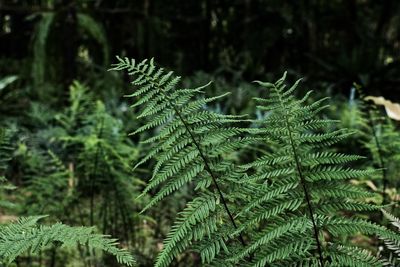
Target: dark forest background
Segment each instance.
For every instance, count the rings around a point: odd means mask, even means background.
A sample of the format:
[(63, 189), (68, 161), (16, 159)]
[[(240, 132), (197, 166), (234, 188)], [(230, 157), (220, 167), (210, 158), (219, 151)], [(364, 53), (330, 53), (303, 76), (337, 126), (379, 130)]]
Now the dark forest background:
[[(86, 71), (81, 72), (83, 59), (87, 66), (99, 71), (107, 68), (114, 55), (124, 55), (140, 59), (153, 57), (162, 65), (172, 68), (181, 74), (191, 75), (200, 70), (209, 73), (216, 73), (228, 79), (235, 79), (238, 75), (249, 81), (262, 77), (276, 76), (286, 70), (298, 76), (304, 76), (310, 81), (323, 84), (336, 92), (348, 94), (352, 82), (360, 83), (368, 93), (380, 93), (390, 98), (399, 99), (400, 13), (400, 2), (392, 0), (372, 1), (362, 0), (331, 1), (315, 0), (290, 1), (282, 0), (232, 0), (172, 1), (154, 0), (132, 1), (79, 0), (35, 1), (1, 0), (0, 5), (0, 20), (1, 26), (0, 41), (1, 63), (0, 71), (3, 75), (19, 73), (22, 65), (25, 72), (31, 72), (32, 59), (40, 52), (37, 46), (45, 46), (46, 57), (55, 59), (49, 60), (43, 69), (46, 82), (55, 81), (67, 84), (76, 77), (85, 76)], [(49, 15), (55, 15), (51, 23), (47, 21)], [(85, 19), (78, 20), (81, 15), (85, 15)]]

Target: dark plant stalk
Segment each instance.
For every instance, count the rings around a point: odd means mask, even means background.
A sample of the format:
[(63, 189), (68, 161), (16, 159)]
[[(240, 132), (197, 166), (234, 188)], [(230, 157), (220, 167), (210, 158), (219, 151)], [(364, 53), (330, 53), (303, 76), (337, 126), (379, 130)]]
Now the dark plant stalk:
[(56, 261), (57, 248), (55, 247), (53, 247), (51, 251), (51, 256), (50, 265), (48, 266), (52, 267), (55, 267)]
[[(227, 203), (220, 188), (218, 184), (216, 175), (214, 173), (211, 169), (209, 162), (207, 158), (204, 154), (199, 144), (190, 128), (188, 124), (178, 109), (174, 104), (172, 104), (168, 96), (163, 92), (164, 95), (168, 100), (170, 104), (173, 108), (175, 112), (184, 125), (186, 130), (189, 134), (193, 142), (200, 154), (200, 156), (204, 162), (206, 171), (208, 172), (211, 177), (220, 197), (224, 207), (229, 217), (231, 222), (235, 229), (238, 229), (237, 225), (232, 214), (227, 205)], [(242, 245), (246, 247), (246, 243), (243, 238), (243, 237), (240, 233), (239, 235), (239, 239)]]
[(377, 137), (376, 125), (374, 122), (373, 116), (372, 112), (373, 106), (371, 101), (365, 100), (365, 96), (358, 86), (355, 87), (358, 91), (361, 100), (363, 104), (363, 106), (361, 106), (362, 111), (366, 113), (367, 115), (367, 121), (372, 130), (372, 134), (375, 144), (377, 148), (377, 151), (379, 163), (379, 167), (382, 171), (382, 182), (383, 186), (381, 194), (383, 198), (383, 205), (387, 203), (385, 202), (387, 201), (385, 192), (387, 187), (388, 182), (386, 173), (385, 164), (383, 158), (383, 153), (381, 145), (378, 136)]
[(383, 204), (387, 203), (386, 202), (386, 193), (385, 193), (387, 186), (388, 181), (387, 180), (386, 171), (384, 162), (383, 158), (383, 154), (379, 139), (376, 133), (376, 127), (373, 120), (372, 115), (371, 109), (367, 106), (368, 117), (368, 121), (372, 130), (372, 136), (373, 134), (374, 141), (377, 147), (378, 157), (380, 167), (382, 171), (382, 180), (383, 186), (381, 194), (382, 194), (383, 200)]
[[(92, 175), (91, 173), (90, 180), (90, 226), (94, 226), (94, 188), (98, 165), (99, 157), (101, 149), (101, 145), (100, 143), (96, 149), (96, 151), (95, 158), (93, 168)], [(104, 128), (103, 126), (104, 122), (103, 118), (100, 123), (100, 127), (98, 136), (99, 140), (102, 136)], [(94, 257), (96, 253), (94, 249), (91, 251)], [(92, 266), (92, 261), (92, 260), (89, 260), (89, 265)], [(87, 249), (90, 255), (90, 250), (88, 246), (87, 245)], [(93, 262), (95, 262), (95, 260), (93, 260)]]
[[(94, 188), (95, 180), (97, 172), (98, 163), (100, 151), (101, 149), (101, 145), (98, 145), (96, 151), (94, 163), (93, 170), (90, 181), (91, 182), (90, 187), (90, 225), (93, 226), (94, 224)], [(102, 120), (100, 124), (100, 128), (98, 136), (98, 138), (101, 138), (103, 133), (103, 125), (104, 121)]]
[[(120, 214), (121, 214), (121, 218), (123, 226), (124, 236), (127, 243), (128, 249), (130, 246), (131, 236), (131, 232), (133, 232), (133, 224), (128, 214), (125, 212), (129, 210), (129, 209), (126, 205), (126, 203), (123, 196), (121, 196), (121, 193), (117, 185), (117, 179), (116, 181), (114, 177), (112, 183), (112, 184), (115, 194), (115, 198), (118, 202), (118, 206)], [(107, 165), (107, 174), (109, 177), (113, 177), (109, 165)], [(131, 229), (132, 231), (129, 230)]]
[[(189, 126), (187, 122), (183, 117), (180, 111), (176, 106), (171, 100), (169, 96), (164, 93), (161, 89), (160, 91), (167, 100), (170, 107), (174, 109), (175, 112), (184, 125), (186, 130), (200, 154), (205, 166), (206, 171), (208, 172), (211, 177), (223, 204), (225, 210), (228, 215), (231, 222), (234, 228), (238, 229), (237, 225), (231, 212), (228, 207), (227, 203), (217, 181), (217, 178), (211, 168), (208, 160), (195, 137)], [(244, 241), (243, 236), (239, 233), (239, 240), (244, 247), (246, 246), (246, 242)], [(149, 79), (154, 87), (158, 88), (160, 87), (150, 76)], [(141, 74), (148, 76), (144, 71), (140, 71)]]
[[(319, 230), (314, 218), (313, 208), (312, 207), (311, 198), (307, 189), (305, 177), (304, 177), (298, 156), (297, 150), (292, 136), (292, 130), (289, 122), (288, 115), (286, 112), (284, 116), (286, 126), (288, 130), (289, 134), (289, 139), (293, 154), (296, 166), (296, 169), (300, 179), (304, 193), (310, 217), (312, 222), (314, 233), (314, 237), (316, 241), (320, 264), (321, 266), (322, 267), (324, 266), (324, 262), (322, 252), (322, 248), (321, 243), (319, 239)], [(276, 87), (274, 87), (276, 91), (278, 91)], [(281, 100), (279, 92), (278, 92), (280, 100)], [(283, 105), (282, 108), (284, 109)]]
[(107, 201), (105, 200), (109, 199), (109, 197), (108, 192), (105, 192), (103, 203), (98, 217), (100, 222), (101, 218), (102, 220), (103, 225), (102, 228), (102, 233), (105, 234), (108, 227), (107, 216), (108, 216), (107, 209), (108, 208)]
[(77, 246), (80, 257), (84, 266), (85, 267), (89, 266), (87, 264), (87, 260), (85, 258), (83, 250), (81, 245), (79, 243)]

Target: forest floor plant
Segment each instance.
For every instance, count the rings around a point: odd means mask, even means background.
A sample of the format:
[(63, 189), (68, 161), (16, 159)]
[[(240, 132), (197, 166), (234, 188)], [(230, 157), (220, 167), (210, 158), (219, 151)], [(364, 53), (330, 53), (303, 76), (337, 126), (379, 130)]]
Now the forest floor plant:
[[(397, 233), (364, 219), (362, 215), (382, 208), (365, 201), (374, 194), (348, 182), (370, 174), (375, 170), (359, 170), (352, 167), (352, 162), (363, 157), (335, 152), (330, 146), (347, 138), (351, 133), (343, 129), (326, 131), (327, 126), (336, 122), (319, 118), (319, 113), (327, 107), (322, 99), (308, 104), (310, 93), (298, 101), (293, 95), (300, 81), (287, 89), (285, 80), (286, 74), (275, 83), (257, 82), (262, 87), (268, 90), (269, 97), (255, 99), (260, 103), (259, 110), (266, 113), (264, 118), (255, 122), (255, 128), (246, 127), (250, 121), (242, 117), (215, 113), (204, 107), (226, 95), (204, 98), (203, 90), (207, 85), (193, 89), (182, 89), (178, 87), (180, 78), (155, 66), (153, 60), (139, 62), (118, 56), (118, 63), (114, 65), (113, 70), (125, 70), (136, 79), (132, 82), (137, 91), (127, 96), (137, 99), (132, 106), (141, 108), (139, 119), (146, 119), (144, 125), (137, 129), (134, 134), (153, 130), (155, 135), (142, 142), (151, 145), (152, 149), (136, 166), (152, 160), (156, 161), (151, 178), (143, 193), (155, 193), (143, 212), (188, 184), (193, 184), (193, 197), (181, 212), (164, 241), (163, 248), (156, 260), (155, 266), (160, 267), (168, 266), (183, 253), (197, 252), (205, 266), (383, 266), (384, 260), (376, 257), (369, 251), (354, 245), (351, 239), (362, 234), (375, 235), (398, 242), (400, 237)], [(243, 165), (238, 164), (237, 159), (250, 147), (266, 147), (266, 153), (257, 156), (255, 160)]]
[[(31, 216), (29, 217), (21, 217), (15, 222), (10, 222), (0, 226), (0, 263), (9, 266), (19, 256), (27, 252), (36, 254), (40, 251), (50, 247), (56, 243), (61, 243), (63, 247), (75, 248), (78, 244), (90, 247), (92, 249), (100, 249), (115, 256), (119, 262), (128, 266), (133, 266), (134, 260), (132, 256), (127, 250), (118, 248), (116, 240), (104, 235), (96, 233), (95, 227), (72, 227), (61, 223), (57, 223), (52, 225), (39, 225), (38, 221), (47, 216)], [(13, 151), (10, 144), (9, 135), (7, 131), (0, 129), (0, 174), (3, 175), (7, 167), (7, 162), (11, 159), (11, 155)], [(14, 204), (5, 199), (5, 190), (15, 189), (10, 186), (4, 176), (1, 176), (1, 184), (0, 189), (3, 194), (1, 196), (1, 208), (8, 208)]]
[[(15, 182), (20, 185), (21, 210), (18, 214), (48, 214), (51, 219), (58, 220), (71, 225), (95, 226), (101, 233), (118, 238), (120, 244), (139, 257), (138, 264), (147, 264), (153, 259), (156, 252), (156, 242), (153, 236), (154, 230), (151, 226), (155, 224), (151, 216), (138, 214), (147, 198), (137, 199), (140, 187), (143, 183), (136, 175), (131, 173), (131, 165), (138, 157), (139, 149), (127, 136), (122, 120), (110, 111), (102, 101), (98, 99), (88, 87), (78, 82), (74, 82), (70, 89), (68, 105), (59, 112), (52, 110), (40, 103), (33, 104), (29, 116), (31, 124), (40, 127), (20, 130), (18, 137), (24, 134), (28, 137), (20, 140), (14, 164), (20, 170)], [(106, 254), (96, 255), (84, 245), (79, 250), (80, 255), (75, 257), (85, 265), (104, 264), (108, 266), (119, 266), (115, 259)], [(52, 258), (57, 257), (57, 262), (61, 264), (66, 257), (64, 251), (58, 250)], [(44, 114), (50, 114), (47, 118)]]

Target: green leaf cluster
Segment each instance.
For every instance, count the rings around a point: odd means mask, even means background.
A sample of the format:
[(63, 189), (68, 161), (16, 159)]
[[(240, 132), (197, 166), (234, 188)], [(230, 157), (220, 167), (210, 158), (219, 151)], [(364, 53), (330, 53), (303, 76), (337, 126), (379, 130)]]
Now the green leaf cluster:
[[(125, 70), (134, 78), (132, 83), (137, 89), (127, 97), (135, 99), (132, 107), (138, 107), (142, 111), (138, 117), (146, 122), (132, 134), (155, 130), (154, 136), (142, 142), (151, 146), (151, 150), (137, 166), (154, 159), (153, 175), (143, 193), (155, 192), (145, 211), (188, 184), (193, 186), (193, 197), (181, 212), (164, 241), (164, 245), (154, 266), (168, 266), (183, 253), (194, 252), (199, 253), (204, 266), (383, 266), (384, 261), (368, 251), (352, 246), (350, 238), (361, 234), (382, 236), (399, 241), (400, 236), (389, 229), (362, 218), (361, 213), (377, 211), (382, 207), (366, 202), (367, 198), (375, 195), (350, 182), (369, 175), (376, 170), (362, 170), (352, 167), (352, 162), (363, 157), (336, 152), (329, 147), (349, 137), (353, 133), (344, 129), (330, 130), (327, 126), (337, 122), (318, 116), (327, 107), (325, 98), (311, 103), (308, 92), (301, 100), (293, 96), (301, 80), (290, 86), (286, 86), (286, 74), (275, 83), (257, 82), (261, 88), (267, 90), (268, 97), (255, 99), (258, 104), (257, 109), (265, 114), (262, 118), (253, 122), (253, 127), (248, 127), (250, 121), (241, 117), (216, 113), (205, 107), (225, 95), (207, 98), (203, 94), (204, 86), (193, 89), (179, 89), (179, 78), (155, 65), (153, 60), (138, 62), (125, 58), (119, 58), (112, 70)], [(257, 154), (255, 160), (241, 165), (234, 159), (255, 147), (268, 147)]]
[[(35, 253), (50, 247), (54, 244), (62, 244), (62, 247), (76, 248), (78, 244), (86, 246), (92, 249), (99, 249), (109, 253), (111, 255), (115, 256), (118, 262), (127, 266), (132, 266), (135, 262), (129, 250), (117, 248), (117, 240), (113, 239), (108, 236), (96, 233), (96, 227), (73, 227), (60, 223), (49, 225), (40, 225), (37, 221), (47, 216), (31, 216), (29, 217), (21, 217), (15, 222), (10, 222), (0, 226), (0, 262), (6, 264), (13, 262), (19, 256), (26, 252)], [(8, 161), (12, 158), (13, 149), (10, 142), (10, 131), (0, 129), (0, 174), (3, 174), (8, 165)], [(16, 188), (9, 184), (4, 176), (1, 176), (0, 181), (1, 182), (0, 189), (0, 208), (7, 208), (13, 207), (13, 203), (5, 199), (5, 191)], [(57, 171), (52, 170), (56, 173), (66, 174), (66, 172), (59, 161), (54, 154), (50, 153), (53, 158), (54, 167)], [(47, 180), (47, 187), (41, 188), (48, 191), (49, 186), (57, 186), (57, 183), (51, 183)], [(53, 175), (48, 179), (52, 179), (65, 176), (61, 175)], [(46, 194), (46, 192), (37, 191), (41, 194)], [(37, 183), (41, 181), (34, 181)]]

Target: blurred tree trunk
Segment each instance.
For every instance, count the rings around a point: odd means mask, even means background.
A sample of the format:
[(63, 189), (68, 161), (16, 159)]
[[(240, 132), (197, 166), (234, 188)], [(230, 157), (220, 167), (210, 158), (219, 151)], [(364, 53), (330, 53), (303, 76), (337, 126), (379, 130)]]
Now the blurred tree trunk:
[(76, 58), (78, 50), (77, 41), (78, 41), (77, 26), (77, 18), (76, 5), (75, 0), (61, 0), (60, 4), (57, 8), (58, 12), (57, 16), (57, 20), (59, 24), (57, 35), (60, 46), (61, 51), (61, 77), (63, 86), (66, 93), (70, 85), (75, 78), (77, 73)]
[(150, 57), (151, 51), (150, 47), (151, 43), (151, 35), (150, 30), (151, 32), (150, 17), (149, 19), (150, 13), (149, 15), (150, 9), (150, 0), (144, 0), (143, 10), (144, 16), (144, 46), (142, 47), (144, 56), (143, 57), (143, 58), (147, 58)]
[(394, 8), (393, 5), (393, 1), (391, 0), (385, 0), (384, 2), (383, 0), (383, 5), (377, 26), (375, 32), (375, 34), (377, 37), (384, 36), (387, 27), (392, 17)]
[(203, 3), (205, 3), (205, 11), (204, 26), (204, 30), (203, 51), (203, 56), (202, 58), (203, 62), (202, 66), (205, 71), (210, 71), (210, 55), (211, 35), (211, 15), (212, 9), (210, 0), (207, 0)]

